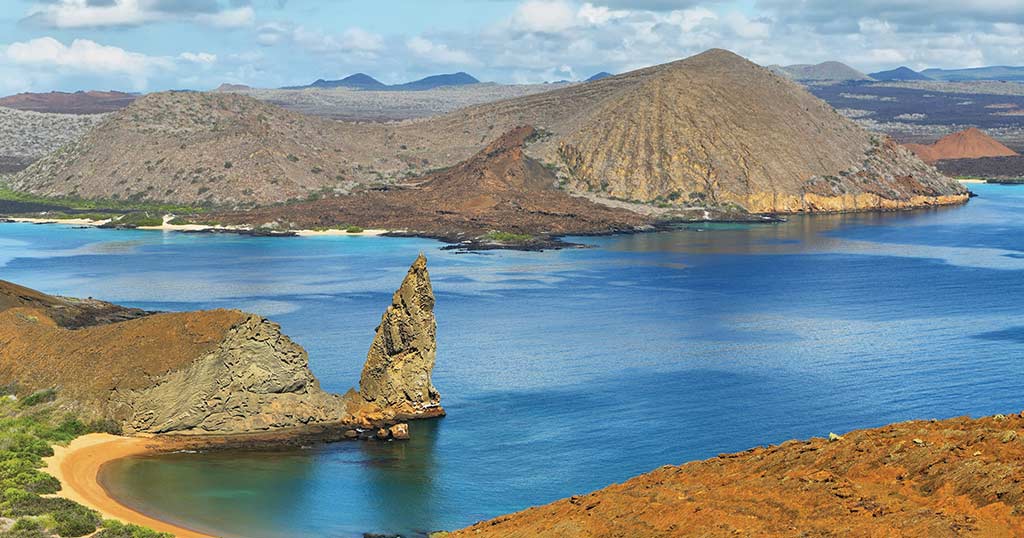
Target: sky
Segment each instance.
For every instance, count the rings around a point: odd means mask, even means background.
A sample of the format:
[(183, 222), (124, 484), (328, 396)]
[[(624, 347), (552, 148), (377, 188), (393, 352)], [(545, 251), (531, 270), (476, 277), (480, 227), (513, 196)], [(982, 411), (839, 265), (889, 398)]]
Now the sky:
[(111, 89), (142, 92), (170, 89), (211, 89), (225, 82), (264, 87), (305, 84), (319, 78), (332, 79), (363, 71), (387, 83), (403, 82), (432, 74), (466, 71), (485, 81), (520, 83), (582, 79), (600, 71), (616, 73), (682, 58), (716, 47), (729, 49), (763, 65), (842, 61), (866, 72), (906, 65), (913, 68), (1024, 64), (1024, 0), (396, 0), (0, 0), (0, 95), (24, 91)]

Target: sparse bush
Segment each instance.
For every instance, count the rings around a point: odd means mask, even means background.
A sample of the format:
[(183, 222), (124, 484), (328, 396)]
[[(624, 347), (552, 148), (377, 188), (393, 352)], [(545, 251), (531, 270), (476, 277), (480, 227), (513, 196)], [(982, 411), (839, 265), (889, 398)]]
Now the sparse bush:
[(361, 233), (365, 231), (362, 227), (353, 225), (354, 226), (349, 226), (344, 229), (348, 233)]
[(532, 239), (532, 236), (528, 234), (518, 234), (509, 232), (497, 231), (492, 231), (482, 237), (487, 240), (506, 243), (517, 242), (524, 242)]
[(226, 161), (224, 164), (224, 168), (226, 169), (230, 169), (234, 166), (233, 165), (231, 161)]
[(294, 163), (299, 161), (299, 158), (293, 154), (288, 154), (286, 158), (287, 158), (287, 160)]
[(51, 514), (55, 522), (54, 531), (63, 538), (86, 536), (95, 532), (102, 521), (98, 513), (79, 505), (56, 511)]
[(29, 407), (53, 401), (56, 399), (56, 389), (46, 389), (44, 390), (38, 391), (28, 396), (21, 400), (21, 405), (24, 407)]
[(173, 535), (155, 531), (135, 525), (126, 524), (113, 520), (107, 520), (103, 522), (103, 529), (93, 536), (95, 538), (173, 538)]

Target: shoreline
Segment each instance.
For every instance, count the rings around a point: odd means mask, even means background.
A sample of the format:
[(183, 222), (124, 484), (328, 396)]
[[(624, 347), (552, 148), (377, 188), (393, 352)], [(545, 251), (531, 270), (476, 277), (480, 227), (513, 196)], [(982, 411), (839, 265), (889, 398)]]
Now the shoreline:
[[(141, 226), (134, 228), (123, 228), (150, 231), (175, 232), (203, 232), (214, 233), (218, 232), (239, 233), (248, 233), (253, 232), (253, 228), (241, 226), (228, 226), (193, 224), (170, 224), (166, 218), (161, 226)], [(302, 229), (298, 230), (287, 230), (282, 232), (304, 237), (331, 236), (370, 236), (374, 237), (394, 233), (400, 233), (400, 230), (375, 229), (366, 229), (360, 232), (348, 232), (342, 229), (313, 230)], [(4, 220), (16, 223), (25, 223), (41, 225), (50, 224), (62, 224), (76, 226), (99, 227), (110, 222), (110, 220), (73, 219), (63, 219), (28, 217), (3, 217)]]
[(216, 538), (209, 535), (154, 518), (122, 504), (111, 496), (99, 481), (99, 473), (104, 465), (122, 458), (159, 452), (159, 441), (147, 438), (126, 437), (107, 434), (88, 434), (75, 439), (66, 446), (54, 445), (54, 456), (44, 459), (45, 466), (42, 470), (61, 481), (62, 489), (56, 496), (72, 500), (99, 512), (103, 518), (117, 520), (172, 534), (178, 538)]

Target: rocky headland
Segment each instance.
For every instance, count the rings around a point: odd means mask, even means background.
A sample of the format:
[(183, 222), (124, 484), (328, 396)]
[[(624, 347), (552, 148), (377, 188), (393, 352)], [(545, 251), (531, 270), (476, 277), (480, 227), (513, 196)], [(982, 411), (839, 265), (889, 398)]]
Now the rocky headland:
[(223, 446), (290, 443), (349, 438), (407, 438), (407, 420), (444, 415), (439, 393), (430, 381), (436, 353), (434, 300), (425, 258), (421, 255), (410, 269), (376, 331), (359, 388), (340, 396), (323, 391), (309, 369), (306, 351), (281, 332), (279, 325), (259, 316), (235, 310), (219, 310), (177, 313), (151, 313), (96, 301), (55, 297), (0, 281), (0, 381), (11, 386), (19, 398), (47, 392), (84, 419), (105, 421), (122, 434), (176, 436), (180, 444)]
[(1024, 413), (1018, 415), (908, 422), (805, 441), (792, 441), (676, 466), (667, 466), (607, 488), (487, 521), (448, 535), (453, 538), (598, 538), (629, 537), (662, 538), (691, 536), (710, 537), (966, 537), (1014, 537), (1024, 535)]

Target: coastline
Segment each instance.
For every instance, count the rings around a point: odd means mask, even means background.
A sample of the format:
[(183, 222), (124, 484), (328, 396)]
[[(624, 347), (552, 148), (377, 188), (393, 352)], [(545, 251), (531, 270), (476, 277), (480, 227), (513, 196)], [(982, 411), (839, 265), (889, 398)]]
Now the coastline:
[[(170, 224), (166, 218), (161, 226), (140, 226), (133, 229), (150, 231), (207, 232), (237, 232), (244, 233), (253, 231), (250, 227), (194, 224), (185, 224), (181, 225)], [(3, 217), (8, 221), (41, 225), (46, 224), (61, 224), (77, 226), (98, 227), (111, 222), (107, 220), (36, 218), (32, 217)], [(379, 236), (395, 232), (387, 229), (367, 229), (360, 232), (348, 232), (342, 229), (314, 230), (290, 230), (294, 235), (306, 237), (325, 236)]]
[(46, 466), (43, 471), (57, 478), (62, 483), (62, 489), (57, 495), (77, 502), (99, 512), (104, 518), (117, 520), (172, 534), (178, 538), (211, 538), (215, 537), (150, 517), (122, 504), (112, 497), (97, 479), (100, 471), (105, 464), (122, 458), (156, 452), (159, 448), (159, 442), (148, 438), (125, 437), (108, 434), (88, 434), (75, 439), (67, 446), (54, 446), (54, 456), (44, 459)]

